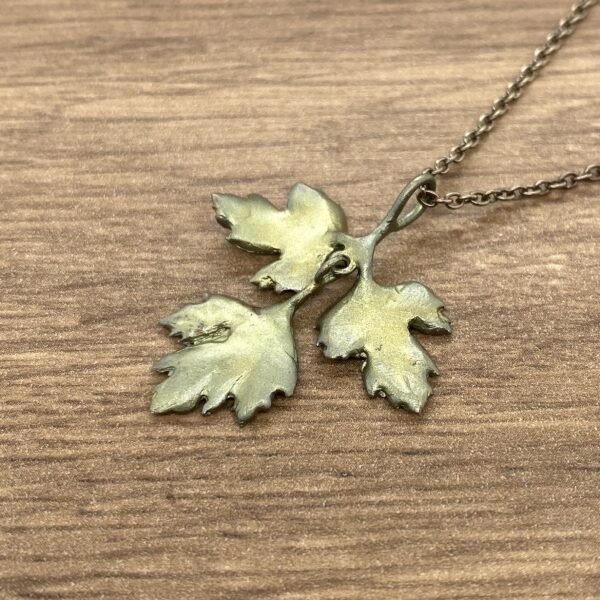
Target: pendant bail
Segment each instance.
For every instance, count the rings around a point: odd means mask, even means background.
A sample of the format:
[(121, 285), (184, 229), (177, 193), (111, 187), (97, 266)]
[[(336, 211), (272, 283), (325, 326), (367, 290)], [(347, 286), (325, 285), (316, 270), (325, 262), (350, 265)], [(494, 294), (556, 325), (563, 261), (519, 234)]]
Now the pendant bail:
[(377, 243), (389, 234), (393, 232), (401, 230), (413, 222), (422, 215), (426, 208), (424, 204), (419, 201), (416, 202), (414, 207), (407, 212), (401, 219), (400, 216), (410, 198), (417, 192), (422, 189), (433, 191), (436, 189), (436, 180), (434, 176), (428, 173), (424, 173), (419, 175), (406, 185), (397, 197), (394, 203), (383, 220), (372, 233)]
[[(422, 202), (420, 198), (422, 194), (432, 193), (435, 194), (437, 183), (435, 177), (429, 173), (425, 173), (417, 176), (401, 191), (391, 211), (396, 214), (397, 224), (397, 230), (404, 228), (413, 222), (423, 214), (428, 205)], [(409, 200), (417, 192), (417, 203), (403, 218), (397, 219), (400, 213)]]

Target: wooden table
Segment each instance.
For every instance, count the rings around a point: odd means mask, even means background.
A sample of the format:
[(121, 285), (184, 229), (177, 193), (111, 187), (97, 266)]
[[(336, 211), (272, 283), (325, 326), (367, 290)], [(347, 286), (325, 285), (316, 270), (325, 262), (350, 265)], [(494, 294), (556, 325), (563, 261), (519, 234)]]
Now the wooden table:
[[(279, 0), (179, 1), (5, 0), (0, 11), (0, 332), (2, 444), (0, 571), (2, 598), (375, 599), (592, 599), (600, 587), (599, 185), (542, 199), (452, 212), (438, 207), (403, 232), (387, 239), (377, 254), (377, 280), (390, 285), (410, 278), (426, 283), (446, 301), (456, 329), (451, 337), (420, 337), (443, 370), (425, 414), (419, 418), (365, 395), (356, 361), (329, 362), (315, 346), (314, 319), (349, 285), (341, 281), (302, 308), (296, 324), (301, 375), (295, 395), (240, 429), (229, 411), (154, 417), (148, 411), (152, 387), (162, 379), (150, 365), (175, 346), (157, 320), (210, 289), (263, 305), (274, 302), (275, 294), (249, 286), (248, 277), (271, 259), (246, 254), (226, 243), (210, 205), (210, 192), (262, 193), (283, 207), (288, 188), (298, 180), (323, 188), (346, 209), (352, 231), (365, 234), (382, 216), (403, 184), (453, 145), (510, 80), (568, 8), (568, 0), (442, 1)], [(440, 183), (441, 189), (464, 191), (530, 182), (599, 161), (600, 8), (590, 18), (482, 147)]]

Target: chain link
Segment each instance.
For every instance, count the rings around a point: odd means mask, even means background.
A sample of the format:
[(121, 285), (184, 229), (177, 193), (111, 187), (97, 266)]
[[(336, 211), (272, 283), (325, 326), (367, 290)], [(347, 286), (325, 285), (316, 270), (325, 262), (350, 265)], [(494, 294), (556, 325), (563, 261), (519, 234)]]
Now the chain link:
[[(447, 155), (436, 160), (433, 166), (423, 171), (435, 176), (445, 174), (453, 164), (461, 162), (468, 151), (477, 146), (483, 137), (493, 129), (496, 121), (507, 112), (514, 102), (520, 98), (524, 88), (537, 78), (540, 72), (562, 45), (563, 41), (573, 33), (577, 25), (587, 17), (591, 8), (597, 4), (600, 0), (580, 0), (574, 4), (569, 14), (561, 20), (556, 29), (547, 36), (545, 44), (534, 52), (534, 56), (531, 62), (522, 68), (517, 78), (509, 84), (504, 94), (493, 103), (489, 110), (480, 116), (477, 126), (465, 134), (461, 143), (453, 147)], [(450, 208), (459, 208), (468, 203), (481, 206), (498, 201), (514, 200), (519, 198), (544, 195), (556, 189), (570, 189), (583, 181), (599, 181), (600, 165), (594, 163), (579, 173), (570, 172), (551, 180), (542, 180), (532, 185), (524, 185), (511, 188), (464, 194), (452, 192), (442, 196), (430, 190), (422, 189), (418, 196), (419, 202), (425, 206), (431, 207), (441, 203)]]

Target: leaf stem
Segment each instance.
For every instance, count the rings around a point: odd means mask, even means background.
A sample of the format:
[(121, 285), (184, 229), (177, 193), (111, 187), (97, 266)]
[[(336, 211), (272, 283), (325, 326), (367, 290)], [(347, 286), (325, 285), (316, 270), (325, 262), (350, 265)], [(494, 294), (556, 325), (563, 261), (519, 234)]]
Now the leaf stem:
[(421, 174), (412, 180), (400, 193), (385, 217), (370, 235), (373, 236), (375, 246), (390, 233), (401, 230), (410, 224), (425, 212), (425, 206), (418, 202), (404, 217), (398, 218), (410, 198), (422, 187), (433, 191), (436, 187), (436, 182), (434, 177), (430, 174)]
[(307, 286), (292, 296), (284, 303), (287, 307), (289, 311), (293, 314), (300, 305), (309, 297), (317, 291), (324, 285), (324, 282), (320, 283), (313, 281)]

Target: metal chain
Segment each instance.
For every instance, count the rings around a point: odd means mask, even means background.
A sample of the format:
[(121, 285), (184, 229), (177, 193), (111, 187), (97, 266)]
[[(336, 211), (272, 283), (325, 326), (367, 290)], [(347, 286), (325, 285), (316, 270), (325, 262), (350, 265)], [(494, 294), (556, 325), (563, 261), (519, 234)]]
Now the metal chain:
[[(547, 36), (545, 44), (534, 52), (534, 56), (531, 62), (522, 68), (517, 78), (509, 84), (504, 94), (493, 103), (489, 110), (480, 116), (477, 126), (465, 134), (461, 143), (452, 148), (447, 156), (439, 158), (433, 166), (423, 171), (435, 176), (445, 174), (452, 164), (461, 162), (468, 151), (477, 146), (482, 138), (492, 130), (497, 120), (506, 113), (513, 103), (521, 97), (524, 88), (537, 78), (540, 72), (562, 45), (563, 41), (575, 31), (576, 26), (587, 17), (591, 8), (597, 4), (599, 0), (580, 0), (573, 5), (569, 14), (561, 20), (556, 29)], [(551, 180), (541, 180), (534, 184), (517, 186), (507, 189), (497, 189), (484, 192), (476, 192), (465, 194), (451, 192), (441, 196), (434, 191), (422, 189), (418, 197), (420, 203), (431, 208), (438, 204), (443, 204), (450, 208), (459, 208), (468, 203), (480, 206), (498, 201), (513, 200), (523, 197), (540, 196), (557, 189), (570, 189), (583, 181), (600, 181), (600, 164), (592, 164), (579, 173), (570, 172)]]

